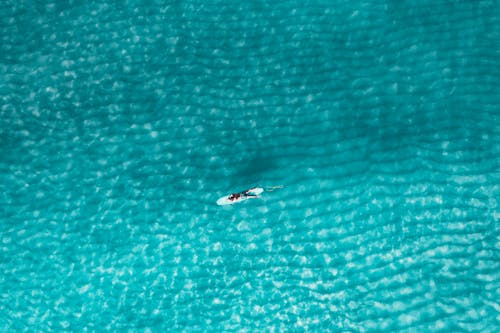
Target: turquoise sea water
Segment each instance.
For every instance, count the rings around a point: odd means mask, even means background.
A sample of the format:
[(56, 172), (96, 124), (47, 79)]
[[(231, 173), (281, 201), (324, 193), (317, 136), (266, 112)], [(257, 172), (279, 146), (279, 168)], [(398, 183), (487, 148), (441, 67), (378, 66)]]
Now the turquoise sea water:
[[(207, 332), (388, 332), (395, 331), (500, 332), (500, 6), (498, 1), (246, 1), (183, 1), (2, 1), (0, 36), (0, 332), (96, 331)], [(261, 198), (222, 208), (214, 203), (220, 196), (254, 186), (285, 185), (283, 189), (264, 193)]]

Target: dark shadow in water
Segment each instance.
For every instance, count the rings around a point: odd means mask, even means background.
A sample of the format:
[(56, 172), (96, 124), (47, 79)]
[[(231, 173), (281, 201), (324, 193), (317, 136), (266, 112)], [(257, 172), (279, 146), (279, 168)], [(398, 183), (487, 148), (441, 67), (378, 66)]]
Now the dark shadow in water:
[(241, 161), (239, 165), (235, 170), (234, 176), (238, 183), (245, 184), (256, 184), (260, 182), (266, 175), (270, 173), (278, 167), (278, 160), (274, 157), (267, 154), (263, 154), (257, 153), (250, 156), (244, 159), (246, 160)]

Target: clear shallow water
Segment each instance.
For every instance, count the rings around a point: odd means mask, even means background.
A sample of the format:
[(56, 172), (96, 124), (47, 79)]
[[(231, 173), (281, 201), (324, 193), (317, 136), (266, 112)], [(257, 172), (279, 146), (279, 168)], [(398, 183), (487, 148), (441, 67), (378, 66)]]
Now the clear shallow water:
[[(0, 21), (0, 233), (0, 327), (2, 331), (122, 330), (155, 331), (499, 331), (499, 323), (500, 111), (499, 75), (500, 23), (496, 1), (461, 2), (441, 1), (301, 2), (236, 4), (232, 2), (108, 3), (74, 1), (66, 3), (4, 3)], [(222, 195), (256, 185), (281, 185), (285, 188), (232, 207), (217, 207), (214, 202)]]

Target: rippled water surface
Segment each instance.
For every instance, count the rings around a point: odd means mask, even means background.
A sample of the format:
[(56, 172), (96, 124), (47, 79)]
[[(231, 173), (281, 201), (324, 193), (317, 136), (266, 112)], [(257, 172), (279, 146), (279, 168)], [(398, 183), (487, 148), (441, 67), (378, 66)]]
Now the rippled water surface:
[[(248, 1), (187, 1), (3, 1), (0, 24), (0, 330), (7, 332), (34, 331), (247, 331), (333, 332), (348, 331), (407, 331), (500, 332), (500, 71), (500, 13), (498, 1)], [(223, 207), (214, 204), (220, 196), (254, 186), (285, 185), (282, 189), (263, 193), (262, 198)]]

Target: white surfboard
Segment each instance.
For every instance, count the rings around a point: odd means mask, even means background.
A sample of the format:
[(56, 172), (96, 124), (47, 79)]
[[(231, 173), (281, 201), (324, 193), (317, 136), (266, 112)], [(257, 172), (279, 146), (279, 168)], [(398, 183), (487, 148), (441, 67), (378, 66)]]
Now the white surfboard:
[[(217, 205), (230, 205), (239, 202), (254, 198), (256, 197), (245, 197), (243, 194), (240, 198), (233, 200), (229, 200), (229, 195), (222, 197), (217, 200)], [(248, 192), (248, 194), (255, 195), (259, 195), (264, 192), (264, 189), (262, 188), (257, 187)]]

